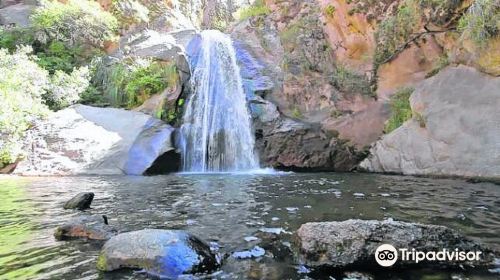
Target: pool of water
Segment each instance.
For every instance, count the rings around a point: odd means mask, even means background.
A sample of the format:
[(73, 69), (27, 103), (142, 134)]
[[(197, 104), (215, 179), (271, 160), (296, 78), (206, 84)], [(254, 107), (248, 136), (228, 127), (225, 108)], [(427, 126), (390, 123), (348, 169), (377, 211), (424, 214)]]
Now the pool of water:
[[(179, 174), (150, 177), (128, 177), (124, 176), (39, 178), (0, 177), (0, 279), (147, 279), (147, 275), (129, 270), (106, 273), (96, 271), (96, 259), (102, 243), (79, 240), (73, 241), (56, 241), (53, 236), (54, 229), (71, 217), (81, 215), (78, 211), (62, 209), (63, 203), (79, 192), (91, 191), (96, 194), (89, 214), (106, 214), (110, 219), (110, 223), (123, 232), (147, 228), (186, 230), (209, 242), (217, 242), (222, 253), (245, 250), (257, 245), (256, 241), (248, 242), (245, 237), (255, 236), (261, 228), (282, 228), (291, 233), (304, 223), (314, 221), (340, 221), (353, 218), (366, 219), (392, 218), (396, 220), (446, 225), (496, 250), (500, 250), (500, 186), (488, 183), (471, 184), (461, 180), (420, 178), (363, 174), (316, 173), (315, 174), (233, 175), (224, 174), (214, 175)], [(268, 253), (263, 258), (247, 260), (228, 260), (211, 279), (328, 279), (329, 275), (313, 273), (307, 274), (292, 257), (281, 257)], [(375, 272), (375, 279), (499, 279), (500, 275), (484, 272), (442, 271), (422, 269), (408, 272)], [(293, 238), (285, 233), (282, 241), (286, 246)]]

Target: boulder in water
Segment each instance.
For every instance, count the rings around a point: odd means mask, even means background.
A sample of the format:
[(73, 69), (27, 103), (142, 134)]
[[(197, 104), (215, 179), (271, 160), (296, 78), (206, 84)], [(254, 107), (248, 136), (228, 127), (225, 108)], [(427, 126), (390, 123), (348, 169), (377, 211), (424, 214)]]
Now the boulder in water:
[(74, 209), (83, 210), (89, 208), (92, 202), (94, 197), (94, 193), (90, 192), (83, 192), (78, 194), (64, 204), (64, 209)]
[(56, 228), (54, 233), (54, 237), (58, 240), (62, 240), (75, 239), (82, 238), (92, 240), (107, 240), (116, 234), (116, 230), (112, 227), (107, 224), (107, 218), (104, 216), (83, 216), (72, 219), (66, 223)]
[[(479, 260), (418, 262), (418, 264), (435, 265), (446, 267), (486, 267), (494, 264), (495, 255), (492, 251), (480, 245), (444, 226), (410, 223), (388, 220), (381, 221), (369, 220), (349, 220), (341, 222), (327, 222), (307, 223), (302, 225), (297, 232), (301, 260), (307, 265), (312, 267), (353, 268), (365, 268), (371, 266), (376, 266), (375, 253), (378, 247), (383, 244), (389, 244), (398, 249), (405, 249), (427, 252), (446, 249), (453, 252), (457, 249), (466, 252), (482, 252)], [(395, 266), (403, 266), (416, 265), (414, 261), (398, 258)]]
[(219, 266), (216, 255), (212, 253), (209, 246), (195, 236), (183, 231), (151, 229), (146, 229), (137, 231), (119, 234), (105, 243), (97, 262), (97, 269), (104, 271), (111, 271), (122, 268), (131, 268), (144, 269), (149, 273), (161, 277), (172, 278), (174, 279), (183, 274), (191, 274), (208, 272), (213, 270)]

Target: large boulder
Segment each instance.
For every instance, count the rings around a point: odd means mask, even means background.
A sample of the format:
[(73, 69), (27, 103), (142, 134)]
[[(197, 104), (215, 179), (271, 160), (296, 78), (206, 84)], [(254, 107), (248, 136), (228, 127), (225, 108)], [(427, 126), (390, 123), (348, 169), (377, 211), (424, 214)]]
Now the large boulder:
[(497, 120), (500, 120), (500, 78), (496, 78), (483, 74), (472, 68), (464, 66), (449, 67), (438, 74), (420, 84), (410, 98), (411, 107), (414, 113), (414, 117), (399, 128), (384, 137), (371, 148), (371, 156), (361, 163), (361, 168), (374, 172), (382, 172), (399, 173), (411, 175), (436, 175), (495, 178), (500, 178), (500, 151), (498, 143), (500, 143), (500, 127)]
[(96, 174), (121, 174), (140, 175), (146, 172), (160, 156), (174, 149), (171, 140), (171, 135), (174, 129), (161, 121), (143, 113), (111, 108), (99, 108), (81, 105), (76, 105), (52, 114), (45, 120), (37, 124), (29, 131), (25, 141), (26, 157), (18, 165), (14, 172), (15, 174), (40, 176), (57, 175)]
[[(353, 169), (359, 161), (359, 155), (347, 145), (333, 135), (326, 132), (322, 131), (319, 125), (309, 124), (286, 118), (281, 118), (272, 122), (263, 123), (256, 121), (256, 146), (259, 151), (261, 163), (279, 169), (302, 171), (349, 171)], [(262, 116), (269, 116), (268, 111)]]
[(209, 246), (197, 238), (183, 231), (149, 229), (119, 234), (105, 243), (98, 259), (97, 268), (103, 271), (111, 271), (122, 268), (129, 268), (144, 269), (149, 273), (161, 277), (165, 277), (169, 279), (175, 279), (183, 274), (191, 274), (208, 272), (213, 270), (219, 266), (216, 256), (211, 251)]
[[(481, 251), (480, 259), (476, 261), (470, 261), (420, 262), (420, 264), (429, 265), (435, 264), (441, 266), (456, 267), (460, 266), (469, 267), (487, 267), (494, 264), (495, 254), (490, 250), (483, 247), (452, 230), (443, 226), (410, 223), (388, 220), (381, 221), (369, 220), (349, 220), (341, 222), (330, 222), (308, 223), (302, 225), (297, 232), (300, 256), (306, 265), (313, 267), (325, 267), (342, 268), (351, 267), (366, 268), (372, 266), (376, 266), (375, 253), (378, 247), (383, 244), (390, 244), (397, 249), (406, 249), (426, 252), (435, 251), (440, 251), (444, 249), (471, 252)], [(398, 259), (395, 266), (415, 265), (415, 261)]]
[(93, 240), (99, 240), (101, 241), (110, 239), (112, 236), (116, 235), (117, 231), (114, 228), (107, 224), (107, 218), (104, 216), (83, 216), (75, 218), (68, 221), (61, 226), (57, 227), (54, 233), (54, 237), (58, 240), (84, 239)]
[(83, 210), (89, 208), (92, 202), (94, 197), (94, 193), (90, 192), (83, 192), (78, 194), (64, 204), (64, 209), (74, 209)]
[(192, 29), (187, 29), (170, 32), (159, 32), (147, 29), (137, 33), (130, 34), (121, 39), (120, 43), (120, 47), (112, 56), (119, 59), (123, 59), (128, 57), (133, 58), (144, 58), (175, 63), (180, 74), (186, 74), (188, 79), (190, 72), (189, 65), (185, 53), (185, 48), (189, 42), (195, 35), (196, 31)]

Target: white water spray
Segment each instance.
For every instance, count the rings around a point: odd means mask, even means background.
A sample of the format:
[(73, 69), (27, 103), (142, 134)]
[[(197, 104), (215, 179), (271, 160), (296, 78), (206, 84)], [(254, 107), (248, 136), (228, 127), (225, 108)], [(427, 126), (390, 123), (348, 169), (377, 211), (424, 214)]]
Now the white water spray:
[(180, 131), (180, 147), (182, 151), (183, 172), (234, 172), (258, 169), (259, 165), (254, 150), (254, 136), (251, 129), (251, 122), (239, 68), (237, 64), (235, 50), (230, 37), (218, 31), (208, 30), (201, 33), (201, 47), (199, 55), (192, 66), (194, 70), (191, 79), (194, 93), (188, 101), (183, 118), (183, 124)]

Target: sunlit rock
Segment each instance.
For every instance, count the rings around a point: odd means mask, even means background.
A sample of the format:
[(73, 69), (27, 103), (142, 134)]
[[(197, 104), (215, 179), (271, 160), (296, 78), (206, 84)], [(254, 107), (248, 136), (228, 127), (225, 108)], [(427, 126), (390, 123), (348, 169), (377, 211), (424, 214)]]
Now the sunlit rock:
[(215, 255), (210, 251), (210, 247), (199, 239), (183, 231), (148, 229), (120, 234), (112, 238), (106, 242), (101, 252), (97, 262), (97, 269), (104, 271), (111, 271), (122, 268), (129, 268), (144, 269), (151, 274), (160, 277), (165, 277), (171, 279), (175, 279), (183, 274), (192, 274), (208, 272), (212, 271), (219, 266)]
[(410, 99), (413, 114), (413, 118), (391, 133), (386, 135), (371, 148), (371, 155), (361, 163), (361, 167), (369, 171), (399, 173), (411, 175), (437, 175), (496, 178), (500, 178), (500, 127), (499, 123), (500, 117), (500, 78), (496, 78), (483, 74), (472, 68), (464, 66), (448, 67), (435, 76), (425, 81), (416, 88)]
[[(388, 219), (383, 221), (367, 220), (350, 220), (339, 222), (319, 222), (303, 224), (297, 232), (297, 237), (301, 260), (307, 265), (313, 267), (331, 267), (335, 268), (356, 267), (365, 269), (370, 266), (379, 267), (375, 259), (375, 253), (378, 247), (383, 244), (389, 244), (398, 249), (406, 249), (426, 252), (446, 249), (454, 252), (456, 250), (470, 252), (481, 252), (480, 260), (468, 260), (462, 261), (454, 260), (427, 262), (422, 260), (419, 264), (449, 267), (487, 267), (493, 265), (496, 253), (476, 243), (453, 230), (443, 226), (401, 222)], [(413, 260), (399, 258), (394, 266), (399, 267), (417, 265)]]
[(141, 175), (163, 154), (174, 149), (171, 142), (171, 135), (173, 128), (161, 121), (143, 113), (111, 108), (99, 108), (81, 105), (76, 105), (52, 114), (45, 120), (38, 123), (29, 131), (25, 141), (26, 158), (19, 163), (14, 173), (22, 175), (64, 175), (87, 174), (118, 174)]
[(31, 22), (30, 17), (36, 7), (35, 5), (29, 5), (21, 3), (9, 6), (4, 8), (0, 9), (0, 25), (7, 25), (5, 26), (13, 25), (19, 27), (25, 27), (29, 26)]

